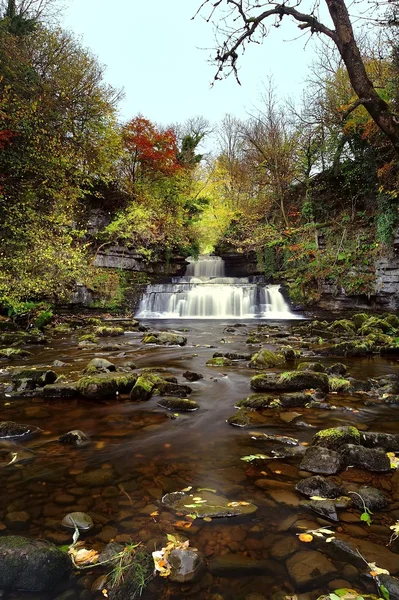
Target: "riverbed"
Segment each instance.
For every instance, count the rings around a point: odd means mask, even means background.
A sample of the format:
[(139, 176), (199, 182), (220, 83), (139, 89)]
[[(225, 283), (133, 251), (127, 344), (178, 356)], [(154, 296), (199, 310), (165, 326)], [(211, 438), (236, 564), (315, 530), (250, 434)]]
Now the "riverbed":
[[(313, 408), (273, 411), (266, 426), (238, 428), (225, 421), (236, 412), (235, 403), (251, 394), (250, 381), (255, 372), (244, 359), (224, 368), (205, 366), (214, 353), (254, 353), (259, 346), (247, 346), (248, 334), (257, 326), (255, 321), (239, 323), (199, 320), (140, 322), (149, 329), (176, 331), (187, 337), (186, 346), (159, 346), (142, 344), (143, 332), (127, 330), (121, 338), (115, 338), (115, 350), (102, 350), (111, 340), (103, 338), (95, 348), (78, 346), (76, 334), (56, 334), (43, 346), (29, 346), (30, 357), (1, 365), (1, 381), (8, 381), (11, 369), (22, 366), (50, 367), (59, 375), (75, 378), (93, 357), (106, 358), (120, 368), (130, 360), (140, 368), (162, 369), (185, 385), (184, 371), (197, 372), (204, 377), (191, 383), (191, 398), (201, 406), (196, 412), (174, 413), (159, 407), (159, 396), (138, 404), (121, 395), (102, 402), (76, 398), (58, 399), (1, 397), (2, 418), (38, 427), (41, 433), (24, 442), (16, 462), (1, 469), (0, 533), (42, 537), (60, 546), (72, 543), (72, 533), (60, 525), (65, 514), (79, 510), (91, 515), (95, 527), (82, 536), (87, 548), (101, 549), (111, 540), (143, 542), (151, 551), (159, 549), (166, 534), (181, 534), (206, 557), (207, 569), (201, 580), (193, 584), (177, 584), (156, 576), (143, 593), (142, 599), (279, 600), (298, 593), (300, 600), (311, 600), (323, 592), (347, 585), (376, 593), (375, 584), (358, 563), (331, 553), (324, 538), (315, 538), (312, 543), (301, 543), (298, 533), (330, 526), (337, 536), (355, 543), (367, 560), (383, 567), (389, 552), (391, 561), (399, 547), (387, 546), (392, 532), (389, 528), (399, 517), (399, 497), (394, 496), (393, 473), (375, 474), (359, 469), (348, 469), (339, 475), (342, 482), (374, 486), (387, 494), (389, 507), (372, 515), (371, 526), (360, 520), (361, 511), (353, 507), (340, 511), (339, 522), (333, 523), (306, 507), (293, 487), (303, 476), (296, 458), (277, 459), (253, 434), (259, 432), (293, 437), (305, 448), (319, 429), (353, 424), (361, 431), (399, 432), (399, 411), (396, 405), (367, 402), (367, 395), (328, 394), (334, 409)], [(255, 515), (204, 520), (178, 516), (160, 504), (164, 494), (189, 488), (212, 489), (233, 502), (253, 502), (258, 508)], [(87, 600), (104, 597), (93, 585), (98, 575), (94, 569), (70, 578), (50, 593), (31, 594), (13, 591), (7, 598), (25, 600)], [(288, 557), (302, 551), (323, 553), (332, 564), (331, 576), (315, 586), (315, 578), (298, 586), (287, 570)], [(398, 360), (375, 357), (341, 359), (352, 377), (361, 380), (386, 375), (399, 375)], [(70, 430), (81, 430), (90, 437), (90, 444), (76, 448), (58, 443), (58, 437)], [(282, 344), (296, 343), (292, 328), (299, 323), (275, 323)], [(317, 356), (317, 348), (310, 346), (304, 353), (314, 354), (325, 367), (337, 362), (335, 358)], [(261, 453), (271, 457), (247, 462), (241, 458)], [(287, 371), (287, 365), (268, 370)], [(55, 359), (66, 365), (53, 367)]]

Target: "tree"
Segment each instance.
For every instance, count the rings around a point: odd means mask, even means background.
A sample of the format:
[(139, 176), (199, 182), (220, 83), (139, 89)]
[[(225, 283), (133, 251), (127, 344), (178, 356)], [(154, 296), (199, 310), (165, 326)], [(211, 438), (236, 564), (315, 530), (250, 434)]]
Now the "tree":
[(305, 4), (305, 0), (299, 0), (284, 2), (259, 2), (251, 0), (204, 0), (199, 10), (206, 6), (212, 6), (211, 12), (207, 20), (211, 19), (216, 10), (226, 10), (221, 16), (222, 24), (219, 28), (224, 37), (217, 51), (216, 60), (218, 67), (215, 79), (221, 79), (226, 66), (230, 67), (237, 77), (238, 50), (244, 50), (246, 44), (253, 42), (260, 43), (267, 36), (269, 23), (279, 26), (286, 16), (298, 22), (301, 30), (309, 30), (311, 34), (318, 34), (332, 40), (339, 52), (345, 65), (352, 86), (357, 95), (353, 108), (362, 104), (378, 126), (392, 143), (397, 154), (399, 151), (399, 119), (389, 103), (381, 97), (368, 74), (358, 46), (345, 0), (324, 0), (335, 29), (328, 27), (315, 15), (319, 3), (311, 3), (304, 12), (298, 11), (298, 6)]

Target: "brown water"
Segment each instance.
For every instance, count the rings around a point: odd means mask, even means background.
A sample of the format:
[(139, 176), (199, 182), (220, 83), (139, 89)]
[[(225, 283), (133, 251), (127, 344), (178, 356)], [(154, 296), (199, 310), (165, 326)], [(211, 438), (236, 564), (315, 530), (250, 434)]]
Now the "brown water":
[[(296, 533), (329, 524), (315, 513), (299, 505), (300, 497), (292, 490), (300, 478), (297, 459), (255, 461), (253, 465), (242, 461), (241, 456), (270, 452), (270, 447), (253, 440), (249, 430), (229, 426), (225, 420), (235, 412), (234, 403), (250, 394), (250, 379), (254, 372), (244, 361), (223, 369), (204, 366), (215, 351), (247, 353), (251, 351), (245, 343), (253, 323), (229, 333), (225, 331), (226, 323), (212, 321), (145, 323), (153, 329), (180, 331), (185, 327), (188, 343), (184, 348), (144, 346), (141, 342), (142, 334), (133, 332), (111, 341), (123, 345), (118, 351), (87, 350), (77, 347), (77, 336), (61, 336), (53, 339), (44, 347), (32, 346), (33, 357), (11, 365), (51, 366), (55, 358), (70, 364), (54, 371), (77, 375), (94, 356), (105, 357), (119, 366), (132, 359), (139, 367), (163, 367), (181, 383), (188, 383), (181, 375), (187, 370), (203, 373), (204, 379), (189, 384), (193, 390), (191, 398), (201, 404), (198, 411), (175, 416), (156, 405), (160, 398), (154, 397), (147, 403), (135, 404), (121, 398), (100, 403), (79, 399), (56, 400), (1, 398), (1, 418), (38, 426), (43, 432), (23, 445), (35, 453), (20, 455), (23, 460), (1, 470), (0, 531), (8, 535), (6, 513), (26, 511), (30, 518), (12, 533), (43, 537), (59, 545), (71, 543), (71, 532), (60, 527), (60, 521), (68, 512), (83, 511), (92, 515), (95, 527), (84, 536), (87, 548), (102, 549), (110, 539), (142, 541), (152, 550), (160, 548), (166, 533), (181, 533), (212, 562), (226, 554), (237, 554), (243, 559), (243, 567), (233, 569), (222, 577), (208, 572), (199, 583), (189, 586), (173, 584), (157, 576), (142, 595), (143, 599), (185, 599), (240, 600), (281, 599), (286, 594), (311, 591), (312, 583), (297, 591), (287, 573), (284, 556), (275, 549), (283, 539), (296, 550), (326, 550), (326, 543), (299, 544)], [(293, 409), (300, 414), (287, 424), (288, 416), (270, 411), (270, 423), (260, 431), (291, 436), (306, 444), (320, 428), (349, 424), (374, 431), (399, 432), (399, 409), (385, 406), (364, 406), (364, 396), (346, 397), (337, 393), (329, 398), (338, 410)], [(162, 495), (188, 486), (212, 488), (233, 501), (253, 501), (259, 508), (255, 517), (217, 519), (207, 522), (197, 519), (188, 530), (175, 522), (186, 520), (159, 506)], [(345, 511), (339, 524), (340, 532), (356, 543), (365, 539), (384, 547), (391, 537), (389, 527), (398, 517), (399, 499), (392, 496), (392, 474), (374, 475), (353, 469), (341, 474), (341, 480), (370, 484), (385, 491), (392, 501), (387, 511), (374, 514), (371, 528), (359, 521), (360, 510)], [(50, 600), (69, 590), (66, 600), (98, 598), (103, 596), (88, 591), (98, 575), (94, 570), (62, 584), (51, 594), (13, 593), (9, 598)], [(344, 359), (352, 376), (362, 379), (384, 374), (399, 374), (398, 362), (374, 359)], [(343, 579), (362, 590), (375, 588), (355, 567), (332, 557), (338, 573), (330, 579)], [(90, 436), (92, 444), (79, 449), (57, 443), (58, 436), (72, 429), (80, 429)], [(85, 485), (85, 474), (98, 469), (103, 471), (103, 484), (93, 488)], [(248, 558), (266, 561), (264, 573), (255, 575), (244, 566)], [(320, 359), (325, 365), (337, 362), (331, 359)], [(2, 378), (9, 378), (5, 364)], [(102, 339), (102, 345), (109, 344), (111, 339)], [(289, 332), (291, 324), (280, 325)]]

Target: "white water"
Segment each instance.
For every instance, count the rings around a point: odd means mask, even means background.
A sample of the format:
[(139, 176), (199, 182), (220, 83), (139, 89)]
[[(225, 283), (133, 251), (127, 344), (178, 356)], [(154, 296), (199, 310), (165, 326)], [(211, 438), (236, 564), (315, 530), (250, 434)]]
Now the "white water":
[(196, 261), (188, 259), (189, 264), (184, 277), (174, 278), (170, 284), (148, 285), (141, 301), (136, 317), (141, 318), (163, 319), (170, 318), (193, 319), (197, 318), (210, 319), (246, 319), (250, 318), (273, 319), (291, 319), (299, 317), (291, 313), (289, 307), (279, 290), (279, 285), (268, 285), (257, 283), (250, 283), (248, 278), (225, 277), (224, 262), (221, 258), (207, 255), (201, 257)]

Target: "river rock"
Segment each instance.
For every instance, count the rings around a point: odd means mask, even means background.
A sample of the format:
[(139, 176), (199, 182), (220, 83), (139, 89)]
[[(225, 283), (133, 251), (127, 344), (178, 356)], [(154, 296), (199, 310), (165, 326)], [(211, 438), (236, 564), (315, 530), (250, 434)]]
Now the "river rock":
[(379, 578), (379, 583), (383, 585), (388, 590), (389, 596), (389, 600), (399, 600), (399, 579), (393, 577), (389, 575), (383, 574), (384, 575), (379, 575), (378, 580)]
[(40, 430), (36, 427), (22, 424), (18, 424), (12, 421), (0, 421), (0, 439), (14, 439), (18, 438), (20, 439), (26, 437), (31, 436)]
[(289, 557), (300, 548), (300, 543), (297, 536), (286, 536), (280, 539), (275, 543), (271, 549), (271, 555), (274, 559), (279, 560), (283, 560)]
[(168, 561), (171, 566), (171, 572), (169, 578), (172, 581), (180, 583), (193, 583), (201, 578), (206, 568), (205, 561), (203, 554), (196, 549), (188, 547), (189, 548), (176, 548), (171, 551), (168, 557)]
[(189, 381), (192, 382), (197, 381), (201, 379), (203, 379), (203, 375), (195, 372), (190, 371), (186, 371), (183, 373), (183, 377)]
[(226, 367), (234, 365), (232, 360), (222, 356), (223, 357), (216, 357), (209, 359), (206, 363), (207, 366), (216, 367)]
[(318, 514), (329, 519), (333, 521), (339, 521), (334, 501), (326, 499), (328, 500), (312, 500), (304, 502), (300, 505), (306, 506)]
[(390, 461), (383, 449), (377, 448), (368, 448), (351, 444), (346, 444), (340, 448), (340, 453), (342, 465), (346, 467), (350, 467), (352, 466), (376, 472), (387, 472), (391, 470)]
[(347, 371), (347, 367), (342, 363), (336, 363), (326, 368), (325, 372), (329, 375), (334, 376), (338, 376), (342, 377), (346, 375)]
[(76, 397), (77, 393), (76, 387), (72, 384), (60, 383), (53, 383), (55, 384), (50, 384), (43, 387), (41, 395), (46, 398), (65, 398)]
[(325, 429), (318, 432), (312, 437), (312, 446), (316, 446), (328, 448), (332, 450), (337, 450), (345, 444), (360, 444), (360, 433), (354, 426), (345, 426), (343, 427), (337, 427)]
[(317, 496), (325, 498), (334, 499), (342, 494), (342, 488), (333, 481), (322, 476), (316, 475), (303, 479), (296, 484), (295, 489), (298, 492), (308, 497)]
[(76, 388), (80, 395), (90, 399), (101, 399), (109, 397), (114, 397), (118, 393), (122, 394), (129, 393), (139, 376), (135, 373), (101, 373), (97, 375), (86, 376), (80, 379), (76, 383)]
[(341, 455), (337, 452), (324, 447), (312, 446), (307, 449), (304, 457), (300, 465), (300, 470), (316, 473), (330, 475), (338, 473), (342, 467)]
[(298, 372), (299, 371), (311, 371), (315, 372), (324, 373), (326, 372), (326, 370), (322, 364), (318, 362), (312, 362), (304, 361), (306, 362), (301, 362), (297, 367)]
[(99, 326), (98, 326), (96, 327), (95, 327), (93, 331), (95, 336), (106, 337), (116, 337), (124, 335), (124, 331), (122, 327)]
[(250, 410), (259, 410), (264, 409), (269, 407), (271, 403), (275, 400), (273, 397), (262, 394), (253, 394), (248, 397), (238, 401), (235, 406), (238, 408), (246, 408)]
[(334, 539), (323, 547), (326, 553), (334, 559), (348, 562), (355, 565), (359, 568), (364, 570), (365, 566), (364, 560), (359, 556), (359, 552), (364, 557), (366, 557), (368, 562), (374, 562), (379, 565), (388, 570), (391, 574), (396, 575), (399, 571), (399, 567), (398, 554), (391, 551), (385, 546), (372, 542), (367, 539), (356, 538), (356, 545), (352, 542), (350, 537), (345, 534), (339, 534), (340, 537)]
[(68, 555), (49, 542), (40, 539), (36, 540), (20, 536), (2, 536), (0, 540), (1, 567), (0, 572), (0, 589), (17, 590), (23, 590), (31, 592), (43, 592), (49, 590), (62, 578), (70, 572), (72, 565)]
[(307, 394), (299, 392), (293, 392), (291, 393), (282, 394), (279, 398), (281, 404), (284, 408), (288, 408), (303, 407), (312, 400), (311, 394)]
[(53, 370), (43, 369), (28, 368), (16, 371), (12, 374), (11, 379), (14, 385), (14, 389), (18, 390), (32, 390), (55, 382), (57, 378), (57, 374)]
[(249, 364), (249, 366), (253, 368), (264, 369), (276, 366), (284, 362), (285, 360), (284, 356), (281, 355), (266, 349), (262, 349), (253, 355)]
[(162, 396), (174, 396), (182, 398), (185, 398), (193, 392), (191, 386), (179, 384), (174, 381), (168, 381), (166, 377), (165, 379), (160, 379), (156, 386), (157, 393), (158, 393)]
[(392, 451), (394, 452), (399, 451), (399, 434), (394, 434), (375, 432), (361, 432), (361, 444), (369, 448), (380, 447), (387, 451)]
[(75, 479), (77, 486), (102, 487), (110, 485), (114, 482), (115, 475), (111, 469), (94, 469), (96, 470), (88, 471), (84, 472), (77, 475)]
[(164, 495), (161, 502), (163, 506), (176, 512), (185, 514), (190, 513), (195, 513), (198, 518), (211, 517), (211, 518), (220, 517), (232, 517), (242, 515), (250, 515), (255, 514), (258, 508), (254, 504), (247, 502), (232, 502), (227, 499), (212, 492), (204, 490), (198, 493), (174, 492)]
[(256, 375), (251, 379), (251, 387), (256, 391), (280, 391), (284, 392), (297, 391), (301, 391), (305, 389), (320, 389), (325, 392), (329, 392), (329, 382), (327, 374), (308, 371), (301, 372), (294, 371), (287, 373), (267, 373)]
[(15, 360), (26, 357), (30, 355), (32, 355), (32, 353), (26, 350), (18, 348), (2, 348), (4, 349), (0, 349), (0, 358), (4, 358), (10, 360)]
[(361, 486), (356, 493), (350, 493), (350, 496), (354, 505), (358, 508), (363, 510), (364, 504), (371, 511), (384, 508), (388, 505), (388, 501), (384, 494), (377, 489), (373, 487)]
[(130, 398), (132, 401), (136, 401), (140, 402), (149, 400), (152, 396), (157, 383), (160, 378), (153, 374), (148, 373), (144, 373), (138, 377), (135, 383), (130, 392)]
[(72, 430), (60, 436), (58, 439), (59, 442), (69, 444), (76, 446), (83, 446), (88, 444), (90, 440), (88, 436), (83, 432), (79, 430)]
[(93, 526), (93, 520), (91, 516), (83, 512), (74, 512), (66, 515), (62, 520), (62, 525), (70, 529), (75, 529), (75, 525), (80, 531), (86, 531), (90, 530)]
[(181, 335), (168, 332), (164, 332), (156, 333), (152, 332), (144, 335), (142, 339), (142, 343), (153, 343), (159, 345), (176, 345), (183, 346), (187, 344), (187, 338)]
[(96, 357), (89, 362), (83, 372), (85, 374), (92, 374), (100, 372), (106, 372), (104, 373), (116, 371), (116, 366), (108, 360), (101, 358)]
[(180, 412), (190, 412), (195, 411), (199, 409), (198, 403), (188, 399), (167, 397), (162, 399), (158, 404), (161, 407), (171, 411)]
[(286, 565), (289, 575), (296, 586), (300, 589), (307, 587), (315, 588), (334, 576), (338, 572), (333, 563), (323, 554), (317, 551), (308, 551), (304, 550), (296, 553), (286, 560)]

